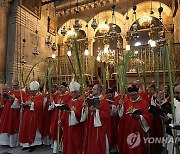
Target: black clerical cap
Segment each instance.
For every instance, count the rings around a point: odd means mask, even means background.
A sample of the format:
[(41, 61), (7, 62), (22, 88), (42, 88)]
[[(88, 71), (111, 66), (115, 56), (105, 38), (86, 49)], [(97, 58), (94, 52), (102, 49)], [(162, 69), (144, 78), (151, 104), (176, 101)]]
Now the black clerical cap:
[(132, 92), (138, 92), (139, 91), (139, 87), (138, 89), (135, 85), (132, 85), (131, 93)]
[(63, 82), (60, 84), (66, 87), (68, 87), (68, 84), (65, 82)]

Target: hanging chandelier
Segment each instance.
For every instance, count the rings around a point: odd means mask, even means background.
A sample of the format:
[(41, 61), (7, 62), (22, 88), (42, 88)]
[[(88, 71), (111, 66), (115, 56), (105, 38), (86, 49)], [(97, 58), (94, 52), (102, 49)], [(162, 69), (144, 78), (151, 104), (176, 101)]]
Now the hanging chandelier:
[(115, 38), (117, 36), (116, 25), (115, 11), (115, 4), (113, 4), (112, 7), (112, 24), (113, 24), (109, 32), (109, 35), (113, 38)]
[(132, 26), (132, 29), (131, 36), (135, 39), (139, 38), (139, 34), (138, 30), (137, 25), (135, 22)]
[(66, 35), (67, 31), (65, 26), (63, 26), (63, 28), (61, 29), (61, 33), (64, 37)]
[(82, 27), (83, 26), (79, 23), (79, 19), (77, 17), (74, 22), (73, 29), (74, 27), (75, 31), (79, 31)]
[(114, 63), (115, 50), (114, 52), (114, 50), (110, 50), (109, 47), (109, 45), (107, 44), (104, 45), (104, 50), (99, 50), (98, 52), (97, 59), (96, 57), (97, 61), (99, 61), (109, 63)]
[(102, 34), (107, 34), (108, 33), (110, 28), (108, 24), (107, 25), (107, 21), (106, 20), (104, 24), (100, 24), (98, 27), (99, 32)]
[(51, 49), (53, 50), (51, 51), (56, 51), (57, 49), (56, 43), (53, 43)]
[(140, 26), (146, 28), (150, 26), (152, 21), (152, 17), (148, 16), (145, 16), (141, 17), (138, 21)]
[(94, 30), (95, 32), (95, 30), (98, 26), (98, 23), (96, 19), (94, 17), (91, 25), (91, 26)]
[(74, 39), (77, 35), (78, 34), (74, 31), (70, 29), (69, 29), (66, 34), (68, 40), (69, 39)]
[(117, 37), (116, 25), (114, 24), (113, 23), (112, 27), (109, 32), (109, 35), (113, 38)]

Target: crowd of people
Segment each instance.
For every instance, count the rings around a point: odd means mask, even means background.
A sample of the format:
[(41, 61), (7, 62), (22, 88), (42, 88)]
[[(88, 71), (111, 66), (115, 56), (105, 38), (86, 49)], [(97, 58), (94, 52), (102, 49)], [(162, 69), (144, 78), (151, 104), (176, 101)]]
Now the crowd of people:
[[(168, 142), (170, 139), (180, 135), (178, 131), (175, 132), (174, 121), (177, 125), (180, 121), (180, 84), (174, 85), (174, 107), (172, 107), (172, 100), (170, 97), (169, 91), (157, 90), (154, 84), (150, 85), (146, 91), (143, 91), (138, 80), (132, 83), (127, 89), (127, 94), (120, 94), (115, 86), (105, 90), (102, 85), (98, 84), (88, 86), (83, 95), (81, 86), (78, 82), (72, 81), (69, 85), (65, 82), (62, 82), (59, 87), (55, 84), (51, 84), (51, 88), (42, 94), (40, 91), (40, 84), (36, 81), (32, 81), (29, 86), (25, 90), (21, 90), (18, 82), (13, 82), (11, 89), (6, 83), (0, 96), (0, 145), (6, 145), (13, 147), (22, 146), (22, 150), (34, 151), (39, 146), (44, 144), (52, 148), (53, 153), (59, 153), (59, 151), (65, 154), (107, 154), (111, 153), (128, 154), (162, 153), (165, 152), (169, 154), (175, 153), (180, 144), (180, 140), (175, 142)], [(160, 142), (156, 143), (148, 142), (147, 138), (162, 138), (164, 137), (168, 138), (166, 143)]]

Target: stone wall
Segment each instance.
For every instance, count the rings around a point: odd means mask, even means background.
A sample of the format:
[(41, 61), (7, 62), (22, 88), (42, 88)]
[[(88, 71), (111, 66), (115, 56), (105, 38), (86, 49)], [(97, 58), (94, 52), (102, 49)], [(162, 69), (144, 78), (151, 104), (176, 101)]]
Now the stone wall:
[(5, 4), (3, 0), (0, 0), (0, 84), (4, 83), (5, 73), (4, 75), (5, 69), (5, 64), (6, 60), (5, 62), (6, 56), (6, 40), (7, 38), (6, 39), (7, 32), (6, 34), (7, 30), (7, 19), (8, 9), (8, 5)]
[(180, 5), (176, 14), (176, 15), (173, 20), (174, 26), (174, 37), (175, 43), (180, 43)]
[[(52, 38), (52, 42), (56, 41), (54, 36), (53, 36), (47, 32), (47, 24), (48, 20), (47, 17), (48, 17), (46, 9), (42, 7), (42, 10), (41, 19), (38, 19), (30, 13), (19, 6), (18, 1), (19, 0), (15, 0), (15, 2), (11, 5), (9, 17), (8, 22), (8, 39), (7, 46), (8, 44), (7, 51), (6, 72), (6, 78), (7, 82), (11, 83), (12, 80), (17, 79), (21, 71), (24, 70), (24, 78), (27, 78), (26, 77), (33, 65), (39, 61), (44, 59), (52, 55), (52, 51), (50, 47), (45, 44), (45, 40), (49, 34)], [(38, 77), (43, 78), (45, 71), (45, 63), (43, 62), (37, 65), (34, 69), (34, 70), (31, 74), (31, 81), (32, 79), (32, 75), (36, 80), (37, 78)], [(34, 56), (32, 52), (33, 52), (37, 45), (37, 50), (39, 51), (39, 55), (35, 56)], [(22, 65), (21, 61), (23, 58), (23, 56), (26, 61), (26, 65)], [(23, 39), (27, 40), (25, 41), (27, 42), (23, 43)], [(38, 33), (36, 35), (36, 29)]]

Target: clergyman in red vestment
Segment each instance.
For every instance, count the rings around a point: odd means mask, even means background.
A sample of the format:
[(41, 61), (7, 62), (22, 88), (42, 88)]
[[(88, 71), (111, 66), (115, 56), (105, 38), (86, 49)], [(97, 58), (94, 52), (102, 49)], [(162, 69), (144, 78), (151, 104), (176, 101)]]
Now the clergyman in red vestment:
[(93, 94), (92, 92), (93, 98), (89, 98), (92, 99), (99, 99), (100, 102), (98, 106), (94, 105), (87, 105), (83, 107), (81, 121), (85, 121), (86, 122), (85, 129), (83, 145), (83, 154), (107, 154), (109, 153), (110, 135), (110, 107), (107, 100), (106, 100), (102, 94), (101, 94), (103, 89), (101, 85), (94, 85), (93, 90)]
[(123, 103), (119, 105), (119, 114), (120, 118), (118, 134), (118, 150), (120, 154), (144, 154), (149, 153), (149, 145), (144, 142), (144, 137), (147, 137), (149, 132), (152, 127), (152, 116), (148, 111), (149, 103), (145, 100), (142, 99), (139, 94), (139, 89), (135, 87), (132, 87), (131, 90), (130, 95), (130, 99), (126, 99)]
[(13, 81), (12, 87), (13, 85), (13, 90), (11, 91), (9, 91), (9, 87), (6, 85), (4, 85), (3, 90), (4, 107), (0, 121), (0, 145), (9, 145), (10, 147), (14, 147), (18, 145), (18, 137), (20, 121), (20, 114), (21, 104), (24, 100), (26, 96), (25, 93), (26, 92), (20, 91), (19, 83), (17, 81)]
[(82, 124), (80, 121), (81, 117), (82, 107), (84, 101), (85, 100), (80, 97), (80, 85), (78, 82), (72, 81), (69, 86), (70, 91), (72, 94), (73, 98), (68, 101), (67, 104), (68, 105), (70, 109), (69, 111), (65, 110), (63, 112), (61, 117), (61, 121), (63, 132), (63, 154), (80, 154), (82, 153), (83, 139)]
[(29, 149), (30, 152), (34, 150), (37, 145), (41, 145), (42, 143), (43, 125), (43, 120), (42, 122), (43, 114), (43, 97), (41, 93), (39, 91), (39, 83), (36, 81), (32, 81), (30, 84), (30, 93), (29, 97), (24, 104), (24, 111), (22, 116), (22, 120), (19, 137), (19, 141), (23, 147), (22, 151), (23, 150), (25, 150)]

